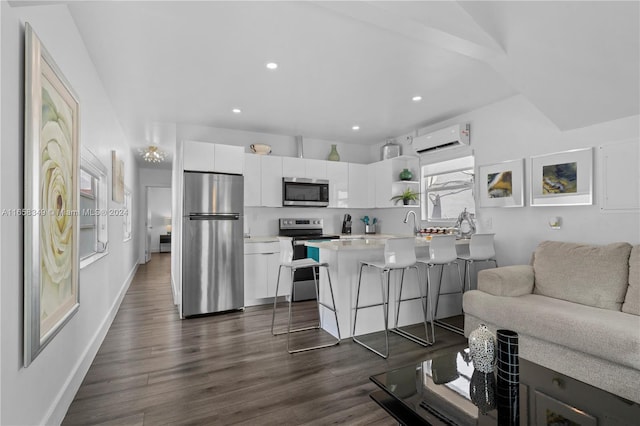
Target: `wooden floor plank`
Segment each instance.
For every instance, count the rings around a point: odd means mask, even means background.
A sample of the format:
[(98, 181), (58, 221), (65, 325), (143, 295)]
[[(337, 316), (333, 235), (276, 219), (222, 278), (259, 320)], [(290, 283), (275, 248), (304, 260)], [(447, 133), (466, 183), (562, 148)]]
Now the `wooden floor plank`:
[[(429, 354), (463, 342), (463, 337), (437, 327), (435, 345), (427, 349), (396, 335), (390, 335), (391, 356), (385, 360), (347, 339), (334, 347), (291, 355), (286, 352), (286, 336), (272, 336), (270, 332), (272, 305), (251, 307), (246, 310), (185, 320), (180, 320), (172, 301), (169, 254), (155, 254), (150, 262), (140, 267), (112, 325), (64, 420), (64, 425), (255, 424), (265, 425), (306, 424), (314, 425), (341, 424), (391, 425), (396, 423), (368, 397), (376, 388), (368, 376), (419, 361)], [(313, 302), (298, 302), (294, 318), (311, 324), (318, 316)], [(291, 345), (331, 340), (323, 331), (296, 333)], [(286, 326), (286, 304), (280, 304), (277, 325)], [(384, 342), (381, 334), (370, 337), (380, 346)]]

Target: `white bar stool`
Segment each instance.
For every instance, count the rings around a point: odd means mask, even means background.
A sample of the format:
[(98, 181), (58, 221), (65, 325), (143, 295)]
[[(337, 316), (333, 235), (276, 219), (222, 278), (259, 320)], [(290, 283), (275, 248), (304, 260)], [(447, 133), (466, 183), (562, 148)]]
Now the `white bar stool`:
[(469, 244), (469, 255), (462, 255), (457, 258), (465, 261), (465, 279), (467, 283), (467, 290), (470, 290), (471, 285), (470, 270), (473, 263), (482, 262), (494, 262), (496, 268), (498, 267), (494, 245), (494, 238), (495, 234), (472, 234)]
[[(425, 265), (426, 269), (428, 288), (430, 288), (430, 269), (439, 265), (441, 268), (437, 294), (435, 304), (435, 311), (431, 321), (442, 327), (459, 334), (463, 334), (463, 330), (447, 323), (436, 319), (439, 299), (440, 295), (461, 294), (464, 292), (464, 284), (460, 272), (460, 268), (457, 262), (458, 256), (456, 250), (456, 239), (455, 235), (438, 235), (432, 237), (429, 246), (429, 259), (424, 259), (420, 258), (416, 261)], [(454, 264), (457, 268), (461, 291), (443, 293), (440, 292), (445, 266), (453, 266)]]
[[(329, 270), (329, 263), (320, 263), (313, 259), (309, 258), (293, 260), (293, 251), (292, 240), (288, 239), (280, 239), (280, 263), (276, 287), (272, 317), (271, 331), (274, 336), (278, 335), (287, 334), (287, 350), (290, 354), (333, 346), (339, 344), (341, 340), (335, 302)], [(319, 319), (317, 326), (303, 327), (304, 328), (291, 329), (293, 291), (294, 283), (294, 274), (297, 269), (312, 268), (313, 272)], [(293, 350), (290, 349), (290, 337), (291, 333), (304, 331), (321, 328), (321, 324), (320, 319), (322, 315), (320, 307), (321, 305), (334, 313), (338, 337), (336, 341), (331, 343), (301, 348)], [(282, 267), (290, 269), (291, 281), (291, 289), (289, 297), (288, 320), (287, 331), (278, 332), (274, 332), (275, 315), (277, 306), (277, 300)], [(328, 281), (332, 304), (332, 307), (320, 301), (318, 282), (319, 268), (326, 268)]]
[[(432, 340), (429, 340), (427, 320), (426, 304), (422, 302), (425, 297), (420, 281), (419, 271), (416, 264), (415, 247), (415, 237), (408, 238), (394, 238), (386, 240), (384, 251), (384, 262), (366, 261), (360, 262), (354, 320), (352, 337), (353, 341), (370, 350), (383, 358), (387, 358), (389, 354), (388, 330), (423, 346), (434, 344), (434, 334), (433, 323), (431, 327)], [(356, 338), (356, 330), (358, 310), (382, 305), (384, 315), (385, 349), (384, 354)], [(398, 323), (401, 302), (420, 299), (424, 317), (425, 334), (426, 340), (399, 328)], [(370, 267), (379, 269), (381, 276), (381, 288), (382, 302), (367, 305), (359, 306), (362, 272), (364, 267)], [(389, 281), (392, 270), (402, 270), (394, 329), (389, 330), (388, 325), (389, 295), (390, 288)], [(405, 273), (406, 269), (415, 269), (417, 274), (420, 297), (402, 299), (402, 291)], [(385, 290), (385, 280), (386, 282), (386, 293)]]

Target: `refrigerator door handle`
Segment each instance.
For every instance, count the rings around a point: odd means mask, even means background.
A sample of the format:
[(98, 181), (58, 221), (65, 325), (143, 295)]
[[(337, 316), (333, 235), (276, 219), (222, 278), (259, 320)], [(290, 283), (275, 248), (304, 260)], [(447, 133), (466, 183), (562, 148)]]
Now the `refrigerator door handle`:
[(191, 213), (189, 216), (189, 220), (239, 220), (241, 214), (237, 213)]

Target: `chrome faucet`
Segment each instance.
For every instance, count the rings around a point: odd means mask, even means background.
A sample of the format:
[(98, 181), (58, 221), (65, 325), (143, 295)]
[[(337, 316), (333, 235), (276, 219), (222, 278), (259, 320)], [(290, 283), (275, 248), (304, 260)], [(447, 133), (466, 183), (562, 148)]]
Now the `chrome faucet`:
[(420, 232), (420, 230), (418, 226), (418, 223), (415, 211), (411, 210), (409, 210), (406, 214), (403, 223), (408, 223), (409, 216), (412, 214), (413, 215), (414, 227), (414, 235), (418, 235)]

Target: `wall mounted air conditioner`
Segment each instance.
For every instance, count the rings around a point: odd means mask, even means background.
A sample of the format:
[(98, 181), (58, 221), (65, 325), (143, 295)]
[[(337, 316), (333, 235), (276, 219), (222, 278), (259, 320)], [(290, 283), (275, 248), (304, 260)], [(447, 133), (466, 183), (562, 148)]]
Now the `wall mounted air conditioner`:
[(441, 129), (434, 132), (419, 136), (413, 139), (413, 146), (418, 154), (423, 154), (440, 150), (463, 146), (468, 146), (470, 143), (470, 125), (467, 123), (463, 124), (458, 124)]

